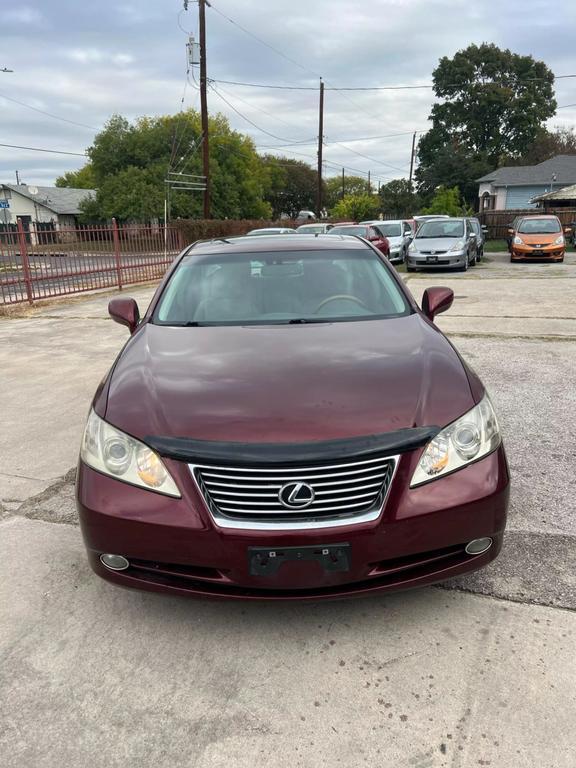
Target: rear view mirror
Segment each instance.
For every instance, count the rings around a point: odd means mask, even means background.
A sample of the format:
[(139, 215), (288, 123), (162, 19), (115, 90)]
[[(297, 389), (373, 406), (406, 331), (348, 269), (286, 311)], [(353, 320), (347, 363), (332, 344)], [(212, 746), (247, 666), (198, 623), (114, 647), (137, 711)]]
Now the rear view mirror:
[(135, 300), (131, 298), (117, 298), (110, 301), (108, 307), (109, 314), (114, 321), (129, 328), (131, 334), (134, 332), (140, 320), (139, 308)]
[(435, 316), (448, 310), (452, 305), (454, 298), (454, 294), (452, 290), (446, 287), (432, 287), (425, 290), (422, 300), (422, 311), (429, 320), (434, 320)]

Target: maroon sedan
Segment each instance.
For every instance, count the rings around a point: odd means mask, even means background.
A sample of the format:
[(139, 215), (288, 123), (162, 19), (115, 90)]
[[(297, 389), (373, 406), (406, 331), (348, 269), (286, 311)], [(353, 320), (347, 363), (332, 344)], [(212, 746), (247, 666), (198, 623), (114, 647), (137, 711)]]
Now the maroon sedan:
[(362, 237), (370, 242), (385, 256), (389, 259), (390, 253), (390, 245), (388, 239), (377, 225), (355, 224), (357, 225), (335, 225), (328, 234), (332, 235), (351, 236)]
[(133, 299), (116, 299), (110, 302), (111, 317), (129, 327), (131, 336), (95, 395), (82, 442), (77, 485), (77, 504), (90, 563), (97, 574), (119, 585), (172, 593), (238, 598), (319, 599), (425, 585), (483, 567), (496, 557), (501, 547), (508, 503), (509, 473), (495, 412), (481, 382), (432, 321), (450, 306), (454, 296), (448, 288), (427, 288), (420, 308), (380, 252), (362, 238), (290, 235), (200, 242), (185, 250), (170, 269), (141, 320)]

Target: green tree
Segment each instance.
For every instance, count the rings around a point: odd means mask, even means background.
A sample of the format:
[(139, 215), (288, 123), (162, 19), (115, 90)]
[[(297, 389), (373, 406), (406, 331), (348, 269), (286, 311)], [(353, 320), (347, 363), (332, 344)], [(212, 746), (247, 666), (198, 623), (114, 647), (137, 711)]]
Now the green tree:
[(56, 187), (68, 187), (82, 189), (94, 189), (96, 186), (96, 181), (92, 167), (90, 162), (77, 171), (70, 171), (57, 178), (55, 184)]
[[(119, 219), (146, 219), (163, 216), (166, 174), (170, 170), (186, 174), (202, 175), (200, 115), (190, 110), (172, 116), (144, 117), (131, 123), (121, 116), (113, 116), (88, 150), (89, 164), (77, 172), (60, 178), (61, 183), (75, 184), (79, 178), (88, 178), (97, 191), (96, 199), (84, 202), (83, 209), (86, 218), (103, 220), (113, 216)], [(225, 117), (220, 114), (210, 117), (210, 158), (212, 215), (216, 218), (269, 218), (272, 209), (263, 199), (266, 179), (261, 162), (251, 139), (231, 129)], [(172, 217), (202, 217), (202, 192), (173, 189), (169, 197)]]
[(318, 179), (317, 172), (303, 162), (287, 158), (267, 155), (262, 158), (265, 178), (264, 198), (272, 207), (273, 216), (277, 218), (283, 214), (295, 218), (300, 210), (315, 210)]
[(387, 214), (390, 214), (399, 218), (404, 217), (408, 217), (414, 214), (419, 210), (420, 204), (420, 200), (417, 194), (415, 194), (409, 181), (405, 179), (395, 179), (381, 186), (380, 191), (380, 199), (382, 211)]
[(376, 218), (379, 213), (379, 197), (365, 193), (358, 195), (348, 195), (336, 203), (331, 212), (332, 218), (349, 221), (358, 221)]
[(471, 215), (472, 211), (462, 200), (458, 187), (448, 188), (441, 185), (435, 192), (429, 206), (422, 209), (421, 213), (426, 215), (439, 214), (446, 214), (450, 216), (460, 216)]
[(520, 158), (536, 140), (546, 120), (555, 114), (556, 106), (553, 87), (554, 75), (544, 62), (484, 43), (479, 46), (474, 44), (456, 53), (453, 58), (443, 57), (433, 73), (434, 93), (440, 101), (433, 106), (430, 117), (433, 126), (420, 141), (418, 149), (419, 165), (416, 174), (420, 192), (429, 195), (436, 186), (456, 184), (467, 200), (475, 199), (477, 192), (474, 179), (499, 165), (504, 158)]
[(344, 181), (340, 175), (326, 179), (326, 193), (324, 201), (325, 205), (328, 210), (332, 209), (343, 196), (342, 191), (344, 187), (344, 195), (360, 195), (368, 193), (368, 184), (367, 179), (357, 176), (344, 176)]
[(540, 130), (535, 140), (528, 148), (519, 159), (510, 158), (505, 164), (516, 165), (535, 165), (558, 155), (576, 155), (576, 133), (574, 129), (566, 127), (557, 127), (552, 132), (545, 129)]

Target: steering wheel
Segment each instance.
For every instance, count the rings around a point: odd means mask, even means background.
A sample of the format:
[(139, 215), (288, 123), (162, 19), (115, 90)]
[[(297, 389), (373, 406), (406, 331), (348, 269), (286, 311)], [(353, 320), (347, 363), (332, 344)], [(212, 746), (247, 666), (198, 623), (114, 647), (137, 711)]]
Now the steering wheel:
[(314, 314), (317, 314), (324, 306), (333, 301), (338, 300), (347, 300), (352, 301), (370, 312), (370, 308), (362, 301), (355, 296), (342, 294), (343, 295), (334, 295), (329, 297), (325, 299), (318, 305), (314, 311)]

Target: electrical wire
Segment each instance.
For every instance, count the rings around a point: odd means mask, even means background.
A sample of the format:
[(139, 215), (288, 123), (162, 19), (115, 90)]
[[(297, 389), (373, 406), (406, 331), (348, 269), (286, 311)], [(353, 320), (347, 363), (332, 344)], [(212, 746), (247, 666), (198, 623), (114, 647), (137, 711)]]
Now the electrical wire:
[(99, 129), (89, 125), (78, 122), (56, 115), (35, 107), (31, 105), (8, 96), (4, 94), (0, 94), (0, 97), (6, 100), (17, 104), (54, 119), (74, 125), (96, 131)]
[(208, 85), (210, 89), (240, 117), (259, 131), (275, 139), (293, 144), (298, 143), (284, 137), (281, 137), (262, 128), (247, 117), (229, 102), (211, 82)]
[[(397, 85), (375, 86), (340, 87), (331, 85), (325, 88), (326, 91), (345, 91), (349, 92), (360, 91), (387, 91), (410, 90), (430, 90), (434, 88), (434, 84), (418, 84), (416, 85)], [(214, 79), (213, 82), (244, 87), (283, 90), (308, 91), (318, 91), (317, 86), (300, 86), (268, 84)], [(565, 75), (555, 75), (555, 80), (572, 78), (576, 78), (576, 74), (569, 74)], [(524, 82), (540, 82), (545, 78), (528, 78), (521, 81)], [(500, 83), (494, 81), (490, 81), (483, 84), (486, 85), (500, 85)], [(446, 87), (459, 87), (461, 83), (447, 85)]]
[(55, 150), (51, 149), (34, 147), (15, 145), (3, 143), (0, 143), (0, 146), (3, 147), (19, 149), (42, 152), (56, 154), (77, 156), (86, 157), (86, 152), (82, 153), (66, 151)]
[(338, 146), (358, 156), (368, 160), (371, 162), (388, 167), (394, 170), (396, 170), (402, 173), (407, 173), (410, 171), (406, 168), (400, 168), (391, 164), (374, 158), (366, 155), (346, 146), (344, 143), (340, 142), (332, 141), (334, 142), (325, 142), (325, 146), (329, 148), (331, 146)]

